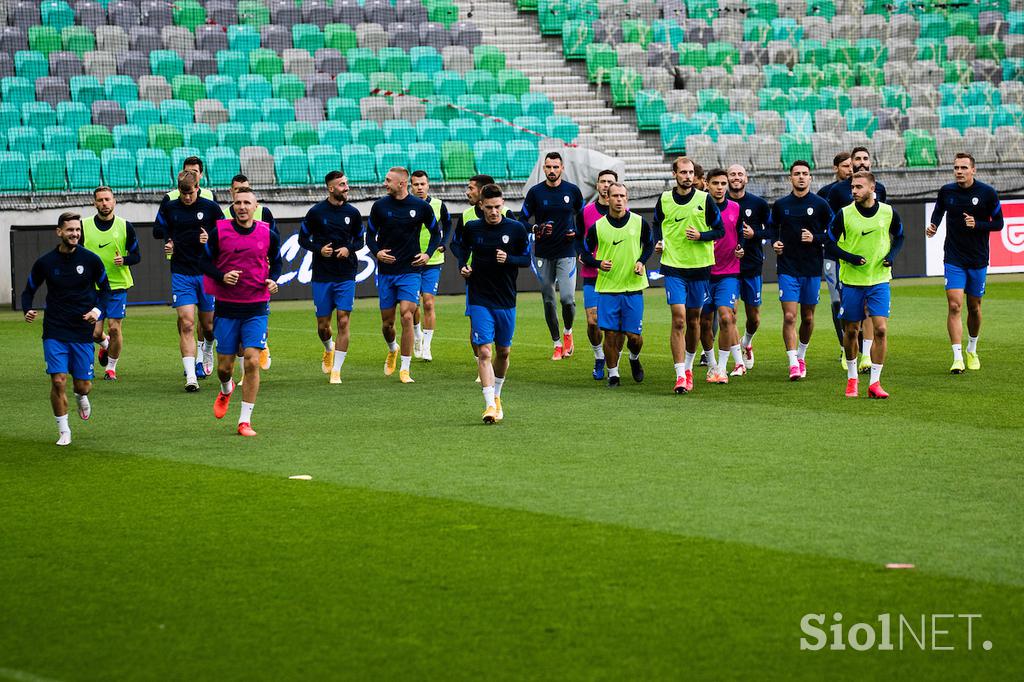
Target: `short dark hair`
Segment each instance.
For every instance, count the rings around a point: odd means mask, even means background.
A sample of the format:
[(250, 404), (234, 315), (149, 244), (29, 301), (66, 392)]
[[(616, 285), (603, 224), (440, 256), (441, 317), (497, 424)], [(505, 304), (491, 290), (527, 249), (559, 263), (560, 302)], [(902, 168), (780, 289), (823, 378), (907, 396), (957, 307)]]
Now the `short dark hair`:
[(493, 182), (482, 187), (480, 191), (481, 196), (481, 200), (483, 200), (503, 197), (503, 193), (500, 187)]
[(238, 183), (248, 183), (249, 181), (248, 177), (240, 172), (239, 174), (235, 175), (231, 180), (231, 184)]
[(851, 157), (859, 152), (863, 152), (869, 156), (870, 156), (870, 152), (866, 147), (862, 146), (855, 146), (851, 151)]
[(337, 170), (332, 170), (325, 175), (324, 180), (325, 185), (328, 184), (337, 179), (344, 177), (344, 175), (341, 171)]
[(956, 159), (968, 159), (970, 162), (972, 168), (976, 166), (975, 158), (970, 153), (964, 152), (958, 152), (954, 158), (954, 163)]
[(551, 151), (545, 154), (545, 160), (553, 159), (557, 159), (561, 162), (563, 161), (562, 157), (559, 152), (555, 151)]
[(67, 223), (76, 220), (81, 221), (81, 215), (76, 212), (64, 212), (59, 216), (57, 226), (58, 229), (63, 227)]
[(204, 166), (203, 162), (200, 157), (196, 156), (190, 156), (185, 158), (182, 164), (182, 168), (186, 167), (184, 166), (194, 165), (198, 166), (200, 173), (204, 173)]
[(789, 171), (791, 175), (794, 169), (795, 168), (801, 166), (806, 167), (810, 172), (811, 166), (809, 162), (802, 159), (798, 159), (793, 162), (790, 166)]
[(255, 199), (255, 194), (254, 190), (250, 187), (245, 187), (236, 191), (236, 195), (241, 194), (247, 193), (252, 194)]
[(97, 186), (93, 191), (94, 199), (99, 195), (97, 194), (104, 192), (110, 192), (113, 196), (113, 191), (111, 187), (107, 186)]
[(619, 180), (617, 172), (611, 169), (606, 169), (600, 171), (597, 175), (598, 180), (605, 175), (610, 175), (617, 181)]
[(844, 162), (852, 158), (852, 154), (844, 151), (839, 153), (834, 156), (833, 161), (833, 166), (837, 167)]
[(495, 180), (492, 176), (484, 174), (478, 174), (469, 178), (468, 182), (472, 182), (478, 186), (476, 187), (482, 187), (488, 185), (495, 184)]
[(852, 176), (853, 179), (866, 179), (870, 184), (875, 184), (876, 182), (874, 174), (868, 171), (857, 171)]
[(704, 179), (704, 170), (702, 165), (693, 161), (694, 171), (694, 177), (697, 179)]
[(426, 171), (421, 169), (417, 169), (411, 173), (411, 177), (414, 178), (423, 177), (429, 180), (429, 176)]
[(715, 168), (707, 173), (706, 179), (709, 180), (715, 177), (723, 176), (728, 178), (728, 174), (726, 170), (722, 168)]

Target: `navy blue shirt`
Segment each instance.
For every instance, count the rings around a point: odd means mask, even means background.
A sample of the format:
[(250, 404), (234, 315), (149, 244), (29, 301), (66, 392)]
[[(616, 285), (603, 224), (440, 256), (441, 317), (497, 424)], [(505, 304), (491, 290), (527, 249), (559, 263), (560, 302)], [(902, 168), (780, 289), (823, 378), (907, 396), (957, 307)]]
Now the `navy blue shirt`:
[(757, 276), (761, 274), (764, 260), (763, 245), (763, 240), (769, 237), (770, 215), (770, 206), (763, 198), (747, 191), (740, 200), (728, 195), (729, 199), (740, 205), (740, 229), (744, 222), (754, 230), (754, 238), (740, 240), (745, 252), (740, 264), (741, 276), (746, 277)]
[[(310, 208), (301, 224), (298, 237), (298, 244), (312, 253), (312, 282), (341, 282), (354, 280), (358, 270), (357, 252), (364, 247), (363, 225), (360, 213), (353, 205), (346, 203), (339, 206), (324, 199)], [(329, 243), (333, 249), (348, 248), (350, 254), (345, 258), (340, 258), (335, 255), (324, 257), (319, 251)]]
[(56, 248), (40, 256), (32, 267), (24, 290), (21, 296), (22, 311), (34, 310), (33, 301), (35, 293), (44, 283), (47, 287), (42, 338), (71, 343), (92, 343), (94, 324), (83, 319), (83, 315), (95, 308), (105, 311), (109, 299), (110, 287), (102, 260), (96, 254), (81, 247), (77, 247), (70, 253), (62, 253)]
[[(854, 202), (852, 191), (852, 176), (845, 180), (832, 183), (828, 195), (822, 195), (828, 202), (831, 209), (835, 213)], [(882, 182), (876, 180), (875, 187), (875, 195), (876, 201), (882, 202), (886, 202), (887, 196), (886, 188)]]
[(154, 238), (174, 241), (173, 254), (171, 260), (171, 273), (194, 276), (202, 274), (200, 263), (203, 255), (203, 248), (199, 241), (202, 229), (209, 234), (213, 232), (217, 221), (224, 218), (221, 207), (213, 201), (199, 197), (192, 205), (185, 206), (179, 198), (162, 202), (158, 211), (153, 232)]
[[(218, 298), (215, 302), (215, 317), (240, 319), (269, 314), (269, 302), (241, 303), (222, 301)], [(218, 230), (212, 230), (209, 235), (200, 264), (204, 274), (218, 281), (223, 281), (224, 273), (217, 268), (216, 261), (220, 253)], [(271, 230), (267, 250), (267, 258), (269, 265), (268, 279), (277, 280), (280, 276), (283, 267), (280, 251), (280, 233)], [(239, 235), (251, 235), (255, 226), (242, 228), (232, 219), (232, 226)]]
[(432, 234), (425, 254), (432, 255), (440, 243), (441, 233), (429, 203), (410, 194), (400, 201), (388, 195), (375, 201), (371, 208), (366, 231), (366, 244), (375, 257), (379, 250), (388, 249), (397, 262), (389, 263), (378, 262), (378, 273), (384, 275), (406, 274), (421, 271), (422, 267), (413, 266), (412, 262), (420, 251), (420, 232), (425, 226)]
[[(725, 234), (725, 229), (719, 209), (708, 192), (706, 198), (704, 209), (705, 221), (709, 229), (700, 233), (699, 241), (713, 241), (722, 238)], [(693, 268), (680, 268), (661, 264), (660, 273), (664, 276), (673, 276), (688, 280), (709, 280), (711, 267)], [(655, 242), (663, 241), (663, 224), (665, 217), (660, 198), (655, 205), (653, 232)], [(691, 188), (685, 195), (680, 195), (677, 187), (670, 192), (674, 202), (680, 205), (686, 204), (692, 199), (695, 189)]]
[[(833, 214), (827, 202), (816, 194), (809, 193), (802, 197), (797, 197), (792, 192), (774, 202), (771, 211), (770, 238), (772, 242), (783, 241), (783, 253), (777, 257), (777, 273), (797, 277), (820, 277), (823, 269), (823, 247)], [(802, 229), (810, 230), (813, 238), (810, 243), (801, 242)]]
[[(126, 220), (126, 236), (125, 240), (126, 248), (126, 252), (122, 254), (124, 261), (124, 266), (132, 266), (138, 264), (141, 260), (140, 249), (136, 232), (132, 223)], [(95, 225), (101, 232), (109, 230), (113, 224), (113, 220), (107, 221), (102, 221), (98, 215), (94, 218)], [(79, 245), (88, 248), (86, 241), (86, 232), (83, 230)]]
[[(825, 247), (826, 253), (830, 258), (844, 260), (858, 266), (858, 260), (864, 255), (851, 253), (840, 248), (837, 243), (845, 233), (844, 211), (839, 211), (835, 215), (829, 228)], [(891, 248), (884, 260), (891, 264), (901, 249), (905, 238), (901, 220), (897, 212), (893, 210), (889, 231), (891, 242)], [(866, 218), (870, 218), (876, 215), (879, 209), (878, 201), (869, 209), (865, 209), (855, 204), (857, 212)]]
[[(966, 269), (975, 269), (987, 267), (989, 263), (989, 233), (1000, 231), (1004, 225), (1000, 202), (996, 190), (989, 185), (976, 180), (969, 188), (962, 188), (954, 182), (940, 188), (929, 223), (939, 226), (944, 214), (946, 219), (946, 235), (944, 245), (944, 262)], [(964, 213), (973, 216), (976, 222), (975, 229), (968, 228), (964, 221)]]
[(819, 188), (816, 193), (827, 201), (831, 189), (839, 182), (836, 180), (833, 181), (828, 183)]
[(537, 258), (554, 258), (575, 257), (577, 250), (575, 239), (582, 229), (582, 212), (584, 205), (584, 200), (579, 187), (563, 179), (557, 187), (549, 187), (546, 182), (539, 183), (529, 189), (524, 200), (521, 213), (522, 222), (528, 225), (531, 219), (539, 226), (548, 222), (552, 223), (552, 234), (536, 240), (535, 249)]
[[(467, 301), (469, 305), (477, 305), (495, 309), (510, 309), (516, 306), (518, 270), (531, 264), (529, 231), (523, 223), (504, 217), (500, 223), (492, 226), (484, 220), (473, 220), (462, 227), (461, 236), (459, 268), (465, 267), (471, 257), (472, 273), (467, 281)], [(507, 253), (506, 263), (497, 263), (496, 253), (499, 249)]]

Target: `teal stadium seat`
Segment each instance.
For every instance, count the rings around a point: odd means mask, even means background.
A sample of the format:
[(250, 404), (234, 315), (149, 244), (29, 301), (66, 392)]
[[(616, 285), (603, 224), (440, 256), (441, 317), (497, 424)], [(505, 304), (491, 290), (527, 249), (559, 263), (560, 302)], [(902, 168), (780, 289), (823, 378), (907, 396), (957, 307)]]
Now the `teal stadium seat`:
[(341, 154), (337, 146), (331, 145), (323, 144), (321, 145), (312, 145), (307, 150), (307, 160), (309, 169), (309, 173), (314, 183), (319, 182), (331, 171), (342, 169), (342, 161)]
[(240, 173), (240, 160), (236, 150), (226, 147), (212, 147), (206, 151), (206, 173), (211, 185), (218, 187), (229, 186), (231, 178)]
[(480, 140), (473, 146), (475, 165), (478, 173), (490, 175), (497, 180), (504, 180), (508, 175), (508, 162), (505, 147), (499, 142), (487, 140)]
[(284, 185), (299, 185), (308, 184), (310, 180), (309, 173), (309, 162), (306, 150), (300, 147), (291, 145), (282, 145), (273, 149), (275, 169), (278, 183)]
[(378, 181), (374, 156), (369, 147), (361, 144), (344, 145), (341, 150), (343, 170), (352, 184), (373, 183)]
[(140, 188), (165, 188), (174, 184), (171, 175), (171, 159), (164, 150), (144, 148), (137, 151), (136, 158), (139, 183)]
[(437, 147), (428, 142), (417, 142), (408, 146), (410, 168), (422, 170), (426, 172), (431, 179), (442, 177), (441, 160), (440, 154)]
[(101, 176), (101, 160), (94, 151), (87, 149), (69, 151), (65, 153), (69, 188), (73, 191), (91, 190), (98, 186)]
[(6, 151), (0, 151), (0, 192), (30, 192), (32, 188), (29, 173), (29, 165), (26, 161), (26, 157), (22, 152)]
[(66, 166), (65, 155), (59, 152), (43, 151), (32, 151), (29, 156), (29, 164), (34, 192), (59, 190), (63, 191), (67, 188)]
[(103, 178), (103, 182), (114, 189), (134, 189), (138, 184), (135, 152), (124, 149), (108, 149), (103, 151), (101, 159)]

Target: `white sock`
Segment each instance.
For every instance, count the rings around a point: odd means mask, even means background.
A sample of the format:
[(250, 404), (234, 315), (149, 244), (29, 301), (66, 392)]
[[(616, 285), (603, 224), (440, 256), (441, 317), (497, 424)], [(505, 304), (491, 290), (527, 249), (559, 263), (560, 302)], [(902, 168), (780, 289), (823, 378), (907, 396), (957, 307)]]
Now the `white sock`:
[(788, 350), (786, 351), (788, 358), (788, 363), (790, 367), (798, 366), (798, 350)]
[(330, 338), (326, 339), (320, 339), (323, 345), (326, 352), (331, 352), (334, 348), (334, 344), (333, 339)]
[(182, 360), (186, 376), (187, 382), (192, 383), (197, 381), (196, 374), (196, 357), (183, 357)]
[(107, 369), (112, 371), (116, 371), (117, 361), (118, 363), (119, 358), (116, 358), (108, 356)]
[(563, 329), (563, 335), (567, 336), (572, 334), (572, 329), (570, 328), (566, 328), (568, 329)]
[(226, 382), (221, 381), (221, 393), (227, 395), (232, 393), (234, 389), (235, 385), (233, 379), (230, 379)]
[(109, 346), (109, 336), (104, 336), (102, 341), (99, 343), (100, 347), (106, 350)]
[(848, 373), (848, 379), (857, 379), (858, 375), (857, 360), (856, 359), (852, 360), (846, 360), (847, 367)]
[(723, 374), (727, 368), (730, 351), (728, 350), (719, 349), (718, 365)]
[(683, 377), (685, 372), (685, 363), (674, 363), (674, 368), (676, 373), (677, 379)]
[(55, 417), (59, 433), (70, 433), (70, 429), (68, 419), (68, 415), (66, 414), (64, 415)]
[(883, 366), (882, 364), (876, 364), (872, 363), (870, 373), (870, 385), (872, 385), (879, 382)]
[(634, 354), (633, 352), (629, 352), (629, 359), (634, 361), (639, 359), (639, 353)]
[(710, 373), (717, 373), (718, 367), (717, 361), (715, 355), (713, 351), (705, 351), (701, 354), (704, 357)]
[(736, 365), (742, 364), (743, 360), (741, 346), (737, 344), (730, 347), (730, 352), (732, 356), (733, 360)]
[(90, 411), (90, 404), (87, 395), (77, 394), (79, 393), (74, 393), (74, 396), (79, 409), (86, 412), (87, 416)]
[(685, 352), (684, 369), (686, 371), (692, 371), (694, 360), (696, 356), (696, 353)]
[(491, 408), (496, 407), (495, 400), (495, 386), (486, 386), (482, 388), (482, 390), (486, 407)]
[(399, 350), (399, 346), (397, 342), (398, 341), (390, 341), (392, 342), (388, 342), (388, 346), (389, 352), (395, 352)]
[(801, 360), (805, 359), (807, 350), (809, 345), (801, 342), (798, 343), (797, 358)]
[(745, 333), (742, 338), (742, 344), (743, 348), (749, 347), (752, 345), (752, 341), (756, 332), (754, 333)]
[(873, 340), (869, 339), (863, 339), (861, 346), (861, 354), (866, 357), (870, 357), (871, 348), (873, 344)]
[(595, 359), (601, 360), (606, 358), (605, 357), (602, 345), (592, 345), (592, 349), (595, 357)]
[(978, 337), (973, 337), (969, 336), (968, 344), (966, 349), (968, 353), (976, 353), (978, 341)]
[(952, 344), (952, 349), (954, 361), (963, 361), (962, 348), (961, 344)]
[(408, 371), (410, 368), (411, 360), (411, 356), (406, 356), (402, 355), (401, 358), (401, 362), (400, 371)]
[(563, 341), (559, 338), (553, 342), (554, 346), (554, 347), (559, 348), (563, 347)]
[(423, 341), (426, 346), (429, 347), (432, 341), (432, 337), (434, 333), (434, 329), (424, 329), (423, 332)]
[(619, 372), (619, 368), (617, 366), (615, 367), (609, 368), (608, 371), (609, 377), (618, 377), (620, 376)]
[(499, 377), (495, 377), (494, 393), (495, 397), (500, 398), (502, 387), (505, 381), (505, 377)]
[(239, 423), (251, 423), (251, 417), (255, 404), (242, 401), (240, 414)]
[(423, 334), (422, 325), (420, 324), (415, 324), (414, 327), (414, 332), (415, 338), (422, 338)]
[(333, 353), (333, 363), (332, 372), (340, 372), (346, 357), (347, 353), (346, 351), (334, 350)]

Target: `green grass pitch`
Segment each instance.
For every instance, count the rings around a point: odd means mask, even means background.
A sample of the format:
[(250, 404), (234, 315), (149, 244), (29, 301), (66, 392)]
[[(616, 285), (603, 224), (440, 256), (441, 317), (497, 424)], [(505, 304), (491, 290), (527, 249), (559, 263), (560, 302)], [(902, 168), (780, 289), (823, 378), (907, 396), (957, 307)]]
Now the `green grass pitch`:
[[(433, 364), (413, 361), (414, 386), (382, 376), (384, 353), (375, 301), (358, 301), (342, 386), (328, 386), (309, 302), (273, 303), (270, 336), (274, 367), (264, 374), (250, 440), (234, 436), (238, 405), (219, 423), (210, 413), (217, 385), (208, 379), (198, 394), (184, 394), (173, 314), (168, 308), (130, 308), (118, 384), (96, 381), (90, 422), (72, 416), (73, 446), (57, 449), (39, 336), (13, 312), (0, 313), (4, 373), (0, 391), (0, 680), (636, 679), (1011, 679), (1024, 670), (1024, 516), (1024, 372), (1020, 358), (1024, 278), (994, 276), (985, 299), (980, 371), (951, 377), (942, 283), (929, 279), (895, 284), (885, 385), (889, 401), (849, 400), (826, 305), (821, 305), (805, 382), (788, 382), (774, 287), (767, 287), (754, 371), (726, 386), (706, 386), (700, 373), (694, 395), (673, 396), (667, 310), (661, 290), (649, 291), (645, 319), (646, 382), (612, 391), (590, 378), (592, 358), (580, 319), (575, 358), (553, 363), (537, 294), (522, 295), (501, 425), (484, 426), (461, 297), (441, 298)], [(807, 613), (842, 614), (842, 627), (902, 614), (917, 625), (927, 616), (927, 652), (907, 636), (902, 651), (800, 650), (801, 620)], [(953, 651), (930, 651), (934, 614), (975, 614), (970, 651), (964, 619), (938, 620), (935, 644)], [(914, 571), (885, 570), (888, 562), (914, 563)]]

